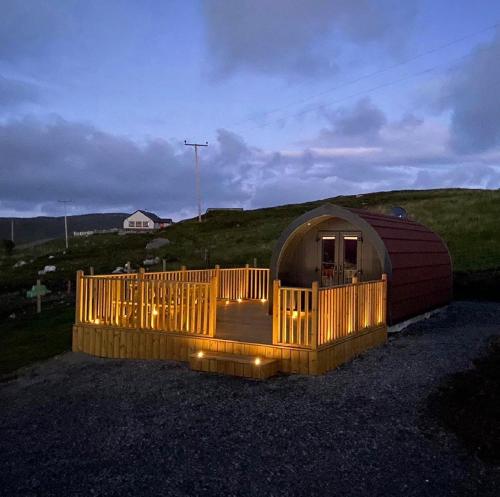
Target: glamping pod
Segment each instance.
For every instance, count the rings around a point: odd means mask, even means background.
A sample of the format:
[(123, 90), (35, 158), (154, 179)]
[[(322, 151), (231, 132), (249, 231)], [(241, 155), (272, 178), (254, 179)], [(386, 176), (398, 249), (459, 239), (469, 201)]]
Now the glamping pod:
[(439, 236), (424, 226), (412, 220), (370, 212), (365, 210), (344, 208), (330, 204), (325, 204), (296, 218), (282, 233), (274, 249), (270, 270), (270, 282), (278, 278), (282, 285), (293, 287), (310, 287), (313, 281), (317, 281), (320, 287), (329, 287), (351, 283), (354, 276), (359, 281), (379, 280), (384, 272), (388, 275), (388, 301), (387, 318), (389, 324), (395, 324), (449, 303), (452, 296), (452, 263), (447, 247)]

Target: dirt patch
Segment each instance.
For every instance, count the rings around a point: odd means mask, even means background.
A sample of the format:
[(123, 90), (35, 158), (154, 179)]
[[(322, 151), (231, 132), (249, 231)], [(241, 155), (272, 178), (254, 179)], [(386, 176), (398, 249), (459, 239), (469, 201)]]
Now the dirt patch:
[(469, 449), (477, 453), (480, 458), (491, 463), (500, 464), (500, 338), (496, 337), (490, 341), (487, 354), (473, 361), (474, 368), (450, 376), (438, 390), (429, 397), (429, 411), (444, 425), (455, 433)]

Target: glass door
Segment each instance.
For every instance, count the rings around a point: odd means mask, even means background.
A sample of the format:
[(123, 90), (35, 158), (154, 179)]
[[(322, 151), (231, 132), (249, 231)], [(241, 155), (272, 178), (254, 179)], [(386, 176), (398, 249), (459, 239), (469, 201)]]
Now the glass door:
[(320, 274), (321, 278), (320, 283), (322, 287), (334, 286), (338, 284), (339, 272), (337, 262), (338, 259), (337, 254), (337, 241), (338, 237), (335, 235), (325, 235), (321, 237), (321, 263)]
[(359, 234), (343, 233), (341, 234), (342, 246), (341, 250), (342, 254), (342, 263), (339, 267), (340, 278), (340, 282), (344, 284), (352, 282), (352, 278), (355, 276), (359, 276), (361, 271), (361, 237)]

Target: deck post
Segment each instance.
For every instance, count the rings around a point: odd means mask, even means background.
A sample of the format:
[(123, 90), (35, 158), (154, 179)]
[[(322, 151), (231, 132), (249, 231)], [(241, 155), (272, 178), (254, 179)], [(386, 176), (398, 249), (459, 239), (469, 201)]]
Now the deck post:
[(138, 277), (138, 308), (136, 316), (136, 328), (143, 328), (144, 314), (144, 275), (145, 271), (143, 267), (140, 267), (137, 277)]
[(245, 264), (245, 270), (244, 289), (244, 293), (242, 296), (243, 299), (248, 300), (250, 296), (250, 274), (249, 263)]
[[(357, 276), (353, 276), (352, 279), (352, 285), (354, 286), (353, 290), (354, 294), (353, 299), (354, 300), (353, 305), (353, 327), (352, 332), (354, 333), (358, 331), (359, 324), (358, 323), (358, 283), (359, 281)], [(362, 305), (365, 305), (364, 301)]]
[(162, 271), (165, 272), (166, 272), (166, 259), (162, 259)]
[(81, 303), (82, 291), (81, 286), (82, 284), (82, 280), (84, 273), (82, 270), (78, 270), (76, 273), (75, 306), (75, 323), (80, 325), (81, 321), (82, 301)]
[(309, 353), (309, 374), (314, 375), (318, 373), (318, 367), (317, 363), (318, 359), (318, 338), (319, 304), (319, 285), (318, 281), (312, 281), (312, 294), (311, 317), (311, 350)]
[(95, 267), (91, 266), (89, 268), (89, 273), (92, 277), (94, 274), (94, 268)]
[(214, 337), (216, 333), (216, 326), (217, 304), (218, 277), (218, 272), (216, 272), (210, 283), (209, 308), (209, 328), (208, 333), (210, 337)]
[(388, 276), (385, 272), (382, 275), (382, 280), (383, 284), (382, 289), (382, 323), (386, 325), (387, 323), (387, 288)]
[(311, 320), (311, 346), (312, 350), (316, 350), (318, 343), (318, 318), (319, 296), (319, 285), (318, 281), (312, 281), (312, 297)]
[(281, 304), (280, 297), (280, 288), (281, 284), (280, 280), (273, 280), (273, 300), (272, 304), (273, 316), (273, 339), (272, 343), (277, 345), (280, 341), (280, 308)]
[(217, 298), (222, 298), (221, 292), (219, 290), (221, 287), (220, 269), (220, 265), (216, 263), (215, 268), (215, 274), (217, 277)]

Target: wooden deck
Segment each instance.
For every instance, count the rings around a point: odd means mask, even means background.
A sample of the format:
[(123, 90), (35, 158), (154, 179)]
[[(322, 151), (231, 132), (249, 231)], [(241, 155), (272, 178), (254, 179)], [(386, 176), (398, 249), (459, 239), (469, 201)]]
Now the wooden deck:
[(246, 301), (240, 302), (230, 301), (227, 303), (224, 301), (219, 301), (217, 305), (216, 338), (221, 339), (270, 345), (272, 344), (272, 316), (268, 314), (268, 303), (259, 301)]

